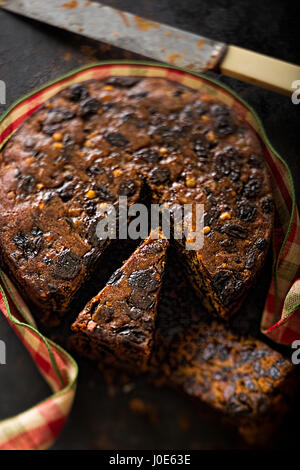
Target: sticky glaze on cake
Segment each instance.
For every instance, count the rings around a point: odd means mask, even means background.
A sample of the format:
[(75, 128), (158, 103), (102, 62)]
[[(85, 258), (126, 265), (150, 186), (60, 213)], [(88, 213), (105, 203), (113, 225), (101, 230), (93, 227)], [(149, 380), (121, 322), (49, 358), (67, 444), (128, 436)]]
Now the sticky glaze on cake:
[(105, 81), (93, 80), (72, 86), (60, 92), (28, 118), (8, 142), (1, 155), (0, 180), (2, 189), (0, 197), (0, 240), (2, 264), (28, 299), (38, 307), (42, 322), (53, 323), (67, 310), (71, 301), (96, 267), (101, 265), (101, 256), (108, 242), (100, 242), (95, 233), (97, 204), (105, 202), (115, 203), (119, 195), (127, 195), (129, 206), (140, 199), (144, 188), (150, 191), (152, 201), (172, 204), (201, 203), (205, 205), (204, 249), (194, 252), (182, 252), (192, 279), (206, 307), (224, 317), (238, 308), (264, 261), (272, 229), (273, 207), (270, 182), (259, 141), (239, 113), (218, 102), (206, 93), (186, 88), (174, 82), (158, 78), (111, 77)]
[[(112, 358), (112, 364), (138, 371), (145, 370), (152, 350), (158, 300), (161, 288), (169, 241), (163, 238), (155, 239), (150, 235), (135, 251), (123, 265), (123, 266), (114, 273), (105, 286), (95, 297), (90, 300), (71, 328), (85, 339), (77, 338), (78, 351), (84, 355), (85, 350), (79, 347), (86, 340), (94, 346), (89, 346), (88, 351), (99, 350), (100, 354), (105, 353)], [(96, 353), (94, 359), (99, 359), (99, 353)]]

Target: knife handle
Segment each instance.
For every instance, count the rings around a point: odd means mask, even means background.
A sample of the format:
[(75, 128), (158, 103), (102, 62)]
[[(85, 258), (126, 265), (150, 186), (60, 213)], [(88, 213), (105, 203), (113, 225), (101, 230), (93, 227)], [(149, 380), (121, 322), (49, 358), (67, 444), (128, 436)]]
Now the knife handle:
[(294, 92), (292, 84), (295, 80), (300, 80), (300, 67), (296, 65), (272, 58), (268, 56), (230, 45), (220, 65), (221, 73), (228, 76), (284, 94), (289, 95)]

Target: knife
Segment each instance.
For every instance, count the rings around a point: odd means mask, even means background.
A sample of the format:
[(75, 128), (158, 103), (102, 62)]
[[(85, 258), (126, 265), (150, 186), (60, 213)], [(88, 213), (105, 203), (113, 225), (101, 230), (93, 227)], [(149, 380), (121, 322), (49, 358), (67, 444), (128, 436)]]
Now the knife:
[(235, 46), (222, 43), (159, 23), (91, 1), (81, 0), (70, 1), (66, 0), (0, 0), (0, 6), (6, 10), (91, 38), (160, 61), (199, 72), (214, 70), (228, 76), (281, 93), (291, 95), (295, 81), (300, 80), (300, 67), (277, 59)]

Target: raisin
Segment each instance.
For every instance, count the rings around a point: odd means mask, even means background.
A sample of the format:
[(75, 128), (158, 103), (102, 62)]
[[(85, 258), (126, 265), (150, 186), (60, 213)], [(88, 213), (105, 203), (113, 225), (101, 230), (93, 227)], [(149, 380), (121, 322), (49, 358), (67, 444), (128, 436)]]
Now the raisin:
[(73, 138), (70, 134), (65, 134), (62, 141), (63, 145), (63, 158), (66, 159), (71, 155), (71, 153), (75, 146), (75, 142)]
[(93, 176), (97, 176), (97, 175), (105, 173), (105, 169), (98, 165), (92, 165), (91, 167), (87, 168), (86, 173), (87, 171), (88, 176), (92, 177)]
[(124, 325), (124, 326), (115, 330), (115, 333), (122, 336), (129, 337), (132, 342), (139, 344), (145, 341), (145, 333), (142, 331), (137, 329), (133, 326), (128, 325)]
[(135, 94), (128, 95), (129, 98), (134, 99), (139, 99), (144, 98), (148, 96), (148, 92), (144, 91), (140, 91), (142, 92), (133, 93)]
[(227, 406), (228, 408), (229, 413), (241, 416), (244, 416), (250, 414), (252, 409), (251, 406), (250, 402), (250, 398), (244, 393), (235, 393), (230, 399)]
[(128, 179), (121, 182), (118, 189), (118, 193), (119, 195), (130, 196), (134, 195), (137, 189), (135, 182), (131, 179)]
[(113, 146), (119, 147), (123, 147), (127, 145), (128, 145), (129, 141), (128, 140), (123, 134), (115, 132), (116, 133), (109, 133), (104, 136), (104, 137), (109, 144)]
[(55, 195), (54, 191), (48, 190), (43, 194), (43, 201), (47, 204), (45, 205), (49, 205), (55, 196)]
[(97, 206), (96, 202), (92, 201), (88, 200), (90, 201), (87, 201), (84, 207), (85, 211), (87, 214), (87, 215), (91, 216), (95, 215)]
[(144, 254), (156, 254), (162, 252), (163, 248), (159, 243), (158, 240), (157, 242), (153, 242), (149, 243), (142, 248), (141, 251)]
[(208, 111), (208, 104), (206, 102), (197, 100), (199, 101), (197, 101), (195, 102), (194, 107), (195, 110), (197, 115), (200, 116), (201, 116)]
[(118, 86), (116, 87), (130, 88), (140, 82), (140, 78), (134, 77), (127, 77), (117, 76), (115, 77), (111, 77), (105, 82), (109, 85)]
[(234, 238), (239, 239), (246, 239), (248, 234), (247, 230), (237, 224), (225, 224), (223, 228), (223, 231), (228, 235)]
[(34, 157), (36, 161), (39, 161), (46, 157), (46, 154), (43, 152), (35, 150), (32, 151), (32, 156)]
[(243, 189), (243, 193), (245, 197), (249, 198), (253, 198), (259, 195), (259, 194), (261, 190), (261, 181), (256, 178), (253, 176), (251, 176), (248, 181), (244, 186)]
[(253, 382), (250, 377), (251, 376), (246, 375), (245, 377), (244, 375), (244, 384), (247, 389), (251, 391), (254, 391), (255, 390), (255, 386)]
[(142, 310), (133, 306), (131, 307), (128, 306), (128, 308), (126, 314), (131, 318), (129, 319), (134, 320), (141, 319), (141, 318), (143, 314)]
[(158, 125), (160, 126), (152, 127), (149, 131), (149, 135), (154, 135), (158, 136), (158, 140), (165, 146), (171, 145), (175, 148), (179, 147), (178, 146), (177, 140), (179, 136), (177, 131), (172, 130), (169, 126), (163, 125)]
[(231, 118), (230, 115), (221, 115), (216, 118), (214, 125), (214, 127), (217, 133), (221, 136), (226, 136), (232, 134), (235, 130), (236, 127)]
[(75, 113), (67, 108), (59, 107), (55, 107), (57, 108), (52, 108), (50, 112), (48, 114), (43, 124), (43, 126), (54, 125), (62, 123), (64, 121), (74, 118), (75, 114)]
[(101, 183), (103, 184), (98, 184), (93, 187), (96, 192), (99, 199), (104, 200), (110, 200), (114, 199), (114, 197), (109, 190), (109, 188), (107, 184), (105, 183)]
[(182, 124), (174, 126), (173, 131), (178, 137), (178, 138), (182, 137), (186, 137), (188, 133), (191, 128), (191, 126), (187, 124)]
[(66, 182), (61, 186), (61, 187), (56, 190), (57, 195), (61, 198), (63, 202), (67, 202), (68, 201), (73, 197), (74, 193), (74, 183), (70, 181)]
[(254, 247), (253, 247), (246, 253), (246, 257), (245, 268), (248, 269), (252, 269), (254, 266), (257, 260), (257, 253)]
[(109, 279), (107, 282), (108, 285), (115, 285), (119, 283), (123, 277), (123, 273), (120, 268), (114, 272), (114, 273)]
[(193, 109), (191, 105), (186, 105), (182, 112), (183, 119), (192, 120), (194, 117)]
[(214, 222), (218, 219), (220, 214), (220, 210), (216, 207), (211, 207), (211, 209), (207, 212), (204, 215), (204, 226), (212, 226)]
[(155, 301), (153, 296), (151, 295), (146, 295), (143, 293), (133, 290), (129, 298), (129, 303), (138, 308), (142, 310), (146, 310), (152, 308), (154, 304)]
[(273, 199), (270, 197), (266, 197), (262, 200), (261, 204), (262, 210), (265, 214), (271, 214), (273, 211), (274, 206)]
[(256, 246), (258, 250), (263, 251), (266, 249), (268, 243), (267, 242), (264, 238), (260, 238), (256, 241), (255, 246)]
[(268, 372), (269, 377), (275, 380), (279, 378), (280, 376), (280, 371), (277, 367), (273, 366), (271, 366)]
[(107, 243), (107, 239), (103, 238), (103, 239), (98, 236), (97, 231), (98, 218), (92, 218), (88, 220), (88, 225), (86, 234), (86, 238), (87, 238), (91, 246), (94, 247), (100, 248), (106, 244)]
[(223, 270), (215, 275), (212, 280), (212, 285), (217, 294), (224, 305), (225, 306), (229, 305), (235, 297), (241, 287), (241, 281), (237, 280), (231, 271)]
[(69, 99), (72, 101), (77, 102), (86, 99), (89, 95), (87, 88), (84, 85), (80, 84), (73, 84), (69, 89)]
[(52, 275), (55, 279), (70, 280), (74, 279), (81, 271), (81, 262), (77, 255), (73, 253), (70, 249), (66, 249), (59, 253), (56, 263), (55, 267), (52, 271)]
[(19, 179), (18, 187), (21, 191), (22, 192), (26, 194), (30, 194), (32, 193), (36, 183), (36, 179), (35, 179), (34, 175), (28, 174), (29, 175), (25, 175)]
[(150, 182), (154, 184), (162, 184), (168, 182), (170, 179), (170, 173), (168, 168), (162, 167), (155, 167), (150, 173)]
[(147, 162), (150, 163), (156, 163), (160, 161), (161, 157), (161, 156), (155, 149), (149, 148), (143, 148), (145, 149), (141, 149), (134, 153), (134, 156), (141, 158)]
[(184, 92), (184, 91), (180, 89), (177, 89), (173, 91), (173, 96), (176, 97), (181, 97)]
[(21, 231), (18, 232), (13, 239), (14, 242), (18, 248), (22, 253), (25, 259), (31, 259), (35, 257), (39, 253), (42, 248), (43, 244), (42, 231), (35, 226), (30, 236)]
[(82, 259), (84, 264), (84, 265), (88, 271), (94, 267), (97, 263), (102, 253), (101, 251), (95, 248), (92, 248), (92, 249), (85, 253)]
[(221, 246), (227, 249), (227, 251), (232, 251), (233, 248), (235, 248), (235, 245), (232, 239), (225, 238), (224, 240), (220, 240), (219, 243)]
[(215, 154), (214, 159), (214, 164), (216, 175), (215, 173), (216, 179), (220, 179), (224, 176), (227, 176), (234, 182), (238, 180), (240, 176), (240, 164), (237, 160), (241, 157), (234, 147), (228, 146), (223, 149)]
[(193, 149), (199, 159), (199, 161), (204, 162), (205, 162), (210, 155), (210, 151), (208, 143), (203, 140), (203, 138), (199, 137), (197, 137), (194, 142)]
[(101, 104), (100, 101), (95, 98), (85, 98), (80, 104), (78, 112), (81, 117), (87, 117), (89, 116), (97, 113), (99, 109)]
[(214, 117), (224, 116), (228, 116), (230, 115), (228, 107), (227, 107), (224, 105), (214, 104), (211, 108), (211, 112)]
[(39, 228), (40, 227), (34, 226), (31, 231), (31, 234), (34, 238), (35, 237), (43, 235), (43, 231)]
[(54, 125), (49, 125), (43, 126), (43, 132), (48, 135), (53, 135), (58, 129), (59, 131), (60, 125), (61, 124), (52, 124)]
[(237, 215), (240, 220), (248, 222), (252, 221), (256, 215), (257, 210), (255, 205), (252, 204), (245, 200), (242, 200), (238, 203), (237, 208)]
[(138, 118), (134, 113), (130, 112), (125, 112), (122, 116), (121, 120), (122, 120), (123, 124), (124, 122), (128, 122), (136, 126), (136, 127), (141, 129), (146, 127), (146, 122)]
[(27, 150), (33, 150), (35, 146), (36, 142), (33, 138), (29, 136), (29, 137), (26, 138), (24, 142), (24, 149)]
[(248, 160), (249, 165), (254, 168), (259, 169), (263, 167), (263, 163), (261, 157), (257, 156), (258, 155), (251, 154)]
[(202, 356), (202, 357), (204, 361), (208, 361), (212, 359), (213, 358), (215, 358), (216, 354), (216, 348), (214, 344), (208, 344), (203, 351)]
[(142, 289), (146, 292), (151, 292), (157, 289), (159, 285), (159, 283), (155, 276), (155, 272), (150, 268), (143, 270), (135, 271), (129, 276), (128, 280), (128, 284), (133, 288)]
[(223, 345), (219, 344), (217, 348), (217, 353), (219, 360), (224, 361), (226, 361), (229, 355), (229, 351), (227, 347)]

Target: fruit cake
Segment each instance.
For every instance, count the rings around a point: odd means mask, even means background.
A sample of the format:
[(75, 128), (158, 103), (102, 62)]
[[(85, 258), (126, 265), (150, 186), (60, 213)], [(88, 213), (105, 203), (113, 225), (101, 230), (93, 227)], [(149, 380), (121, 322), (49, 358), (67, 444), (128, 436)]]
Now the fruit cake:
[(178, 389), (194, 399), (207, 405), (212, 408), (228, 421), (236, 426), (245, 439), (250, 442), (267, 439), (289, 407), (293, 393), (291, 389), (295, 386), (294, 367), (290, 361), (267, 345), (250, 336), (246, 337), (234, 333), (223, 324), (215, 322), (212, 324), (200, 323), (191, 327), (184, 332), (179, 334), (172, 342), (166, 359), (157, 366), (161, 372), (161, 383)]
[(217, 321), (204, 310), (175, 258), (174, 253), (170, 252), (159, 306), (154, 346), (149, 372), (150, 380), (159, 386), (168, 386), (174, 388), (190, 397), (201, 409), (201, 418), (214, 419), (217, 423), (221, 419), (237, 428), (247, 441), (253, 443), (264, 443), (274, 431), (292, 402), (296, 389), (296, 368), (282, 351), (277, 351), (264, 343), (259, 331), (260, 319), (255, 315), (257, 307), (262, 308), (265, 291), (268, 287), (268, 277), (265, 272), (258, 288), (258, 296), (246, 302), (237, 314), (229, 322)]
[(178, 243), (191, 277), (207, 309), (225, 317), (237, 309), (264, 262), (272, 228), (273, 208), (271, 184), (259, 141), (238, 109), (229, 108), (204, 90), (199, 92), (163, 78), (111, 77), (105, 80), (92, 80), (67, 87), (49, 100), (27, 119), (6, 144), (0, 156), (0, 243), (2, 264), (31, 303), (43, 322), (54, 323), (59, 315), (63, 315), (78, 292), (101, 263), (101, 257), (109, 242), (98, 238), (95, 231), (98, 219), (97, 212), (99, 205), (107, 203), (115, 204), (120, 195), (128, 196), (128, 206), (142, 199), (144, 190), (149, 201), (170, 205), (202, 203), (205, 209), (204, 247), (196, 251), (185, 251), (182, 243)]
[(95, 297), (90, 300), (71, 328), (84, 337), (90, 345), (87, 349), (82, 346), (82, 338), (77, 338), (77, 345), (80, 353), (89, 355), (91, 350), (95, 351), (95, 359), (99, 359), (99, 354), (104, 353), (112, 359), (112, 364), (140, 371), (145, 370), (152, 350), (158, 300), (161, 287), (169, 242), (164, 238), (152, 238), (152, 233), (135, 251), (123, 265), (123, 266), (114, 273), (105, 286)]

